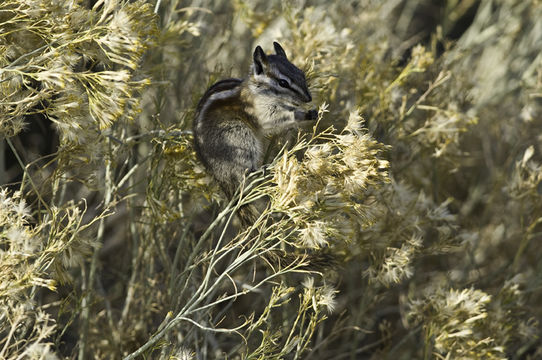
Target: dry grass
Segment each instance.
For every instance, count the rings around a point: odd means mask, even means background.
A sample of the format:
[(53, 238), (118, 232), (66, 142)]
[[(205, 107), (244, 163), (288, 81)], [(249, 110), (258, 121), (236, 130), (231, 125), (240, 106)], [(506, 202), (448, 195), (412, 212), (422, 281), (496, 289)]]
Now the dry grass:
[[(538, 1), (447, 0), (437, 7), (430, 0), (344, 1), (237, 1), (4, 0), (0, 4), (0, 185), (0, 359), (114, 358), (137, 359), (534, 359), (542, 357), (539, 322), (542, 318), (542, 264), (539, 258), (542, 229), (542, 106), (542, 3)], [(235, 199), (227, 202), (194, 155), (190, 129), (195, 103), (213, 81), (230, 76), (244, 77), (256, 43), (267, 49), (278, 39), (296, 65), (305, 70), (320, 115), (316, 126), (274, 141), (266, 168), (249, 176)], [(267, 204), (253, 227), (241, 230), (234, 214), (242, 204)]]

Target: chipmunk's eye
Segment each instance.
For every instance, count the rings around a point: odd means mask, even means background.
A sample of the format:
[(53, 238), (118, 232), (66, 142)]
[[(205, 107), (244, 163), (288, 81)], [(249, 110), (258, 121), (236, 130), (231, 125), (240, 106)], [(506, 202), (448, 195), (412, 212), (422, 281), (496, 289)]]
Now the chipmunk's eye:
[(279, 79), (278, 82), (278, 83), (281, 87), (288, 88), (289, 86), (288, 82), (287, 81), (283, 79)]

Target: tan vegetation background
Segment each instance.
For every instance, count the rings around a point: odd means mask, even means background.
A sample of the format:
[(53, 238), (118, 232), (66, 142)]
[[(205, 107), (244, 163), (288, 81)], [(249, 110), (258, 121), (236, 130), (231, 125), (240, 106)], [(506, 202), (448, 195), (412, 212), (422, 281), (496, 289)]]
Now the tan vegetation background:
[[(542, 304), (542, 4), (539, 0), (233, 1), (192, 0), (1, 0), (0, 9), (0, 359), (542, 359), (541, 330)], [(274, 39), (280, 42), (293, 63), (305, 70), (320, 117), (316, 125), (273, 141), (267, 169), (251, 175), (236, 198), (227, 202), (196, 158), (191, 143), (191, 119), (198, 99), (212, 82), (225, 77), (245, 77), (257, 44), (270, 53)], [(252, 228), (241, 230), (234, 214), (239, 206), (263, 198), (268, 205)]]

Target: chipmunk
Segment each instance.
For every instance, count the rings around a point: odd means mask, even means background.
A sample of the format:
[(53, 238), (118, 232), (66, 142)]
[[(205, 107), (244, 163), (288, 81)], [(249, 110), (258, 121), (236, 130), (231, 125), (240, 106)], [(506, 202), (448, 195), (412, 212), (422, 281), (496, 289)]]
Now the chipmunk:
[(316, 109), (305, 111), (301, 104), (311, 102), (312, 98), (307, 85), (304, 72), (289, 61), (284, 50), (279, 43), (273, 42), (275, 54), (266, 55), (261, 47), (257, 46), (253, 54), (253, 62), (247, 79), (229, 79), (218, 81), (205, 92), (198, 104), (193, 124), (194, 143), (197, 155), (208, 171), (218, 183), (228, 198), (232, 198), (245, 175), (258, 169), (263, 165), (265, 140), (271, 136), (283, 133), (290, 129), (299, 127), (302, 122), (316, 120), (318, 114)]
[[(288, 60), (286, 53), (279, 43), (273, 42), (275, 54), (267, 56), (259, 45), (253, 52), (253, 62), (247, 79), (228, 79), (217, 82), (206, 91), (198, 103), (193, 124), (194, 144), (197, 156), (217, 182), (230, 200), (234, 196), (245, 175), (258, 169), (263, 165), (266, 139), (274, 135), (282, 134), (289, 130), (314, 121), (319, 117), (316, 109), (306, 110), (303, 105), (311, 102), (312, 98), (306, 82), (305, 74)], [(326, 251), (309, 254), (309, 267), (313, 269), (321, 269), (336, 263), (335, 258)], [(249, 226), (257, 219), (258, 211), (250, 204), (241, 207), (238, 212), (243, 227)], [(279, 254), (272, 253), (267, 255), (269, 261), (274, 264), (293, 262), (300, 254), (283, 252)]]

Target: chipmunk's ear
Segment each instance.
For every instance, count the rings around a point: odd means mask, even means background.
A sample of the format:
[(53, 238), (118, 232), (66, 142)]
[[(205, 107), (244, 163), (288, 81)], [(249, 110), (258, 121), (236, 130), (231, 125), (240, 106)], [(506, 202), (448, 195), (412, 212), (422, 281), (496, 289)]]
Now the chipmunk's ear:
[(258, 75), (263, 73), (265, 68), (267, 68), (268, 64), (268, 60), (266, 55), (263, 50), (260, 46), (257, 46), (255, 50), (253, 55), (254, 65), (254, 73)]
[(273, 42), (274, 47), (276, 55), (284, 57), (286, 60), (287, 58), (286, 54), (284, 50), (278, 42)]

